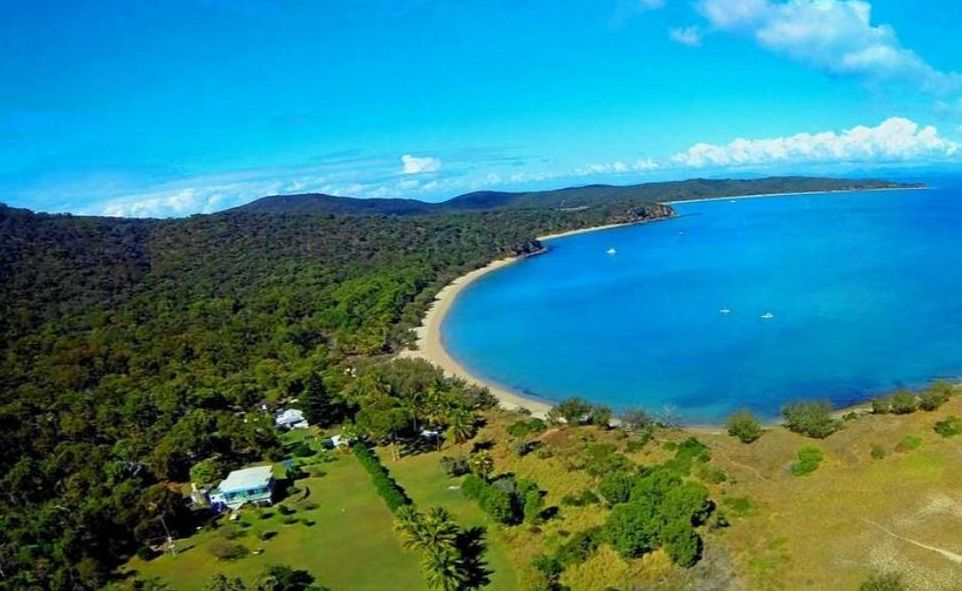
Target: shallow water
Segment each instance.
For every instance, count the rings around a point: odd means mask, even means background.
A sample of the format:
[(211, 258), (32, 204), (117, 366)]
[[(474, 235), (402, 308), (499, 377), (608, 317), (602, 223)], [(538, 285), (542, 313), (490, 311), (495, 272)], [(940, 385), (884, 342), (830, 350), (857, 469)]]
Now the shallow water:
[(935, 378), (962, 376), (962, 190), (955, 186), (918, 191), (886, 191), (747, 199), (677, 204), (678, 219), (548, 240), (549, 252), (484, 276), (464, 290), (442, 324), (442, 337), (451, 355), (479, 377), (550, 401), (577, 395), (618, 408), (634, 405), (657, 412), (668, 406), (688, 422), (718, 422), (735, 409), (746, 407), (766, 417), (775, 417), (784, 403), (798, 399), (823, 398), (843, 406), (901, 386), (920, 386)]

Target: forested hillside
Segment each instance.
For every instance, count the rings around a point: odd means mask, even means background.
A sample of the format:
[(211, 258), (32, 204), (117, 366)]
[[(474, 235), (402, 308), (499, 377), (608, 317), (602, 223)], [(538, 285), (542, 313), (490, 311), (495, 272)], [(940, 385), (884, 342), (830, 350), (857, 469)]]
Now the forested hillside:
[(345, 360), (394, 352), (406, 342), (435, 291), (456, 276), (497, 257), (527, 253), (541, 248), (535, 237), (541, 233), (667, 215), (666, 207), (621, 202), (575, 212), (540, 209), (409, 218), (317, 215), (287, 216), (233, 213), (163, 221), (139, 221), (43, 215), (7, 208), (0, 209), (0, 302), (3, 334), (0, 357), (0, 551), (1, 585), (12, 588), (79, 588), (100, 586), (113, 566), (158, 532), (161, 513), (172, 528), (191, 526), (183, 500), (168, 484), (187, 481), (190, 466), (213, 455), (229, 466), (277, 454), (278, 444), (270, 415), (247, 411), (301, 393), (309, 386), (339, 395)]
[[(114, 567), (159, 532), (161, 514), (175, 534), (193, 526), (176, 483), (187, 482), (190, 467), (211, 457), (228, 467), (280, 453), (271, 415), (253, 410), (292, 397), (314, 397), (349, 418), (365, 408), (357, 386), (345, 384), (345, 369), (402, 348), (437, 290), (458, 275), (498, 257), (536, 252), (540, 234), (611, 223), (668, 217), (671, 208), (650, 203), (647, 193), (608, 188), (549, 196), (537, 203), (513, 196), (511, 206), (470, 213), (445, 212), (414, 216), (305, 214), (285, 215), (239, 211), (175, 220), (130, 220), (38, 214), (0, 206), (0, 491), (0, 588), (68, 589), (101, 587)], [(806, 190), (812, 183), (780, 180), (757, 184), (754, 192)], [(689, 195), (711, 196), (700, 180)], [(729, 195), (735, 185), (717, 184), (718, 195)]]
[(628, 186), (594, 185), (543, 191), (519, 192), (478, 191), (460, 195), (439, 203), (431, 203), (410, 199), (356, 199), (320, 194), (286, 195), (264, 197), (234, 210), (263, 213), (306, 213), (412, 215), (441, 214), (454, 212), (494, 210), (504, 208), (530, 208), (547, 207), (571, 209), (593, 206), (620, 200), (631, 200), (655, 203), (705, 198), (721, 198), (739, 195), (886, 188), (906, 185), (879, 180), (858, 180), (810, 177), (772, 177), (752, 180), (721, 180), (697, 179), (648, 183)]

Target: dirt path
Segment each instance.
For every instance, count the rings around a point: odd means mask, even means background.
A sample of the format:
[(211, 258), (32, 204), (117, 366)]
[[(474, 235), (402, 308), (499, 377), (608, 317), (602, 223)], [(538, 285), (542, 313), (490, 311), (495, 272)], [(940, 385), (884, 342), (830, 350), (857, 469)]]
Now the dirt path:
[(896, 533), (875, 522), (862, 518), (865, 523), (877, 528), (895, 538), (927, 550), (935, 552), (956, 563), (962, 564), (962, 555), (937, 547), (928, 545), (903, 536)]

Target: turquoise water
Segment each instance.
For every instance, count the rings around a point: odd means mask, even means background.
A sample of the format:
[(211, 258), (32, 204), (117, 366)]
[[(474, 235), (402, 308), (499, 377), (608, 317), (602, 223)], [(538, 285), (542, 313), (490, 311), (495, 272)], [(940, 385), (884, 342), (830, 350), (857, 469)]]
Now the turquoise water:
[(962, 367), (962, 189), (940, 188), (921, 191), (893, 191), (730, 200), (675, 205), (677, 219), (578, 235), (548, 241), (549, 252), (486, 275), (463, 291), (442, 324), (442, 337), (451, 354), (477, 376), (551, 402), (574, 394), (617, 408), (635, 406), (658, 412), (668, 407), (687, 422), (718, 422), (735, 409), (746, 407), (766, 417), (775, 417), (784, 403), (798, 399), (824, 398), (842, 406), (900, 386), (920, 386), (935, 378), (960, 377)]

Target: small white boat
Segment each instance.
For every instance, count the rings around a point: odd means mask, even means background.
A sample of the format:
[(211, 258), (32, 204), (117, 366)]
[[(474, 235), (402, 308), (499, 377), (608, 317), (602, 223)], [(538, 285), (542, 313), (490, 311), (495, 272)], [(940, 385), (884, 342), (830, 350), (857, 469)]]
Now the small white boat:
[(720, 314), (725, 315), (731, 314), (732, 310), (728, 308), (723, 308), (719, 310), (719, 312)]
[(606, 251), (606, 254), (610, 255), (614, 255), (617, 254), (617, 251), (614, 247), (610, 248)]
[(774, 314), (770, 312), (766, 312), (760, 316), (760, 318), (765, 320), (769, 320), (774, 318)]

